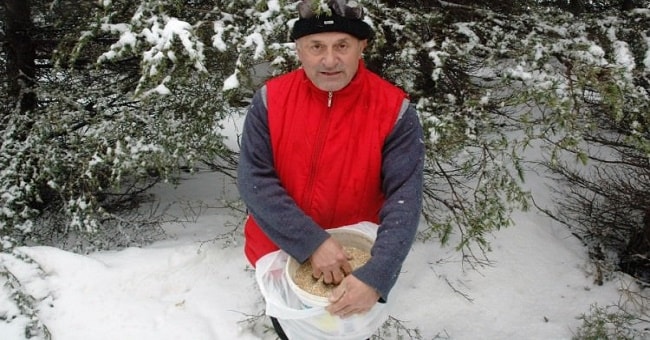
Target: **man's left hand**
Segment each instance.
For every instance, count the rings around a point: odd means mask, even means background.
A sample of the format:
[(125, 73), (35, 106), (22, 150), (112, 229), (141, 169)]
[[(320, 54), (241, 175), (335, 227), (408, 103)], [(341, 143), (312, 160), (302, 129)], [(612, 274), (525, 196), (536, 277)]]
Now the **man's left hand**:
[(332, 292), (329, 299), (330, 305), (325, 309), (331, 314), (343, 318), (358, 314), (364, 313), (370, 310), (378, 300), (380, 296), (376, 290), (358, 279), (353, 275), (347, 275), (342, 281)]

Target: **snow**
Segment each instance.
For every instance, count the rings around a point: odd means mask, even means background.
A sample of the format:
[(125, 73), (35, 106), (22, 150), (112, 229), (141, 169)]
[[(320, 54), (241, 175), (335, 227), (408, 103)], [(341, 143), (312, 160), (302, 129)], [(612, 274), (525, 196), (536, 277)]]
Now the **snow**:
[[(30, 293), (44, 300), (38, 305), (40, 318), (52, 334), (52, 339), (80, 340), (123, 339), (153, 340), (180, 339), (275, 339), (267, 318), (254, 319), (263, 312), (263, 304), (254, 279), (254, 273), (243, 256), (241, 217), (219, 207), (223, 199), (237, 199), (232, 179), (208, 171), (184, 178), (179, 187), (161, 186), (155, 190), (163, 206), (173, 203), (172, 215), (186, 216), (189, 205), (202, 212), (189, 222), (165, 224), (169, 238), (145, 247), (92, 253), (86, 256), (44, 246), (20, 248), (40, 265), (46, 274), (39, 276), (29, 267), (21, 268), (18, 263), (0, 262), (17, 272)], [(615, 278), (601, 286), (593, 283), (586, 251), (568, 231), (535, 212), (521, 212), (514, 216), (515, 226), (497, 232), (492, 239), (492, 251), (488, 254), (491, 264), (472, 268), (461, 262), (462, 255), (449, 247), (442, 248), (437, 242), (416, 242), (403, 267), (401, 276), (389, 297), (392, 302), (390, 314), (409, 328), (418, 328), (424, 340), (439, 337), (450, 339), (570, 339), (580, 322), (577, 317), (587, 313), (592, 305), (606, 306), (618, 303), (623, 278)], [(21, 340), (23, 321), (18, 317), (14, 323), (0, 323), (0, 332), (5, 340)]]
[(245, 48), (247, 48), (253, 45), (256, 45), (255, 50), (253, 55), (253, 59), (257, 60), (258, 59), (265, 53), (265, 48), (264, 37), (259, 33), (255, 33), (251, 34), (245, 38), (245, 42), (243, 46)]
[(236, 248), (224, 249), (217, 246), (208, 246), (201, 248), (194, 243), (142, 249), (132, 248), (117, 252), (103, 253), (85, 257), (47, 247), (31, 248), (27, 252), (43, 265), (49, 275), (48, 282), (54, 293), (52, 307), (43, 309), (41, 315), (55, 339), (231, 339), (238, 338), (239, 329), (235, 326), (242, 315), (237, 312), (249, 309), (248, 303), (253, 306), (254, 300), (249, 299), (251, 286), (245, 284), (246, 273), (242, 262), (229, 260), (239, 256)]
[(614, 49), (616, 52), (615, 59), (616, 63), (624, 67), (626, 71), (631, 72), (635, 67), (634, 57), (632, 53), (629, 49), (628, 43), (621, 41), (614, 41)]
[(237, 77), (238, 72), (236, 69), (235, 72), (227, 78), (224, 80), (224, 84), (222, 89), (224, 92), (230, 90), (238, 88), (240, 83)]
[(223, 36), (226, 31), (226, 27), (227, 27), (224, 22), (225, 21), (215, 21), (213, 25), (213, 29), (215, 33), (212, 38), (213, 43), (212, 43), (214, 48), (215, 47), (218, 51), (223, 52), (227, 51), (228, 46), (223, 40)]

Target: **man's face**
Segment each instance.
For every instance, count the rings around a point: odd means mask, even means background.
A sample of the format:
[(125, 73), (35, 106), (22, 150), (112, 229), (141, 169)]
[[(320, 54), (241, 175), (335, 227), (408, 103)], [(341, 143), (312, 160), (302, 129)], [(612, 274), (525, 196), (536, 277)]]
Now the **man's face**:
[(348, 85), (356, 73), (358, 68), (358, 63), (367, 44), (367, 40), (360, 40), (353, 36), (346, 33), (334, 32), (324, 32), (305, 36), (297, 39), (296, 43), (297, 55), (307, 76), (315, 86), (324, 91), (337, 91)]

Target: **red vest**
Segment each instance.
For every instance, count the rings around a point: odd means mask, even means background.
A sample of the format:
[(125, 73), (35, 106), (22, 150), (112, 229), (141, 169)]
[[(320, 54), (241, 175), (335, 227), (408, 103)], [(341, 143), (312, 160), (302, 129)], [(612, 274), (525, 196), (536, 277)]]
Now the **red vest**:
[[(283, 186), (299, 207), (321, 227), (327, 229), (367, 221), (379, 223), (379, 213), (384, 201), (382, 190), (382, 150), (385, 140), (392, 130), (406, 95), (403, 91), (371, 72), (360, 62), (357, 74), (348, 86), (341, 90), (332, 93), (332, 97), (328, 98), (329, 93), (316, 88), (301, 69), (267, 81), (268, 121), (275, 168)], [(245, 254), (253, 265), (261, 257), (278, 248), (263, 232), (250, 215), (245, 226)]]

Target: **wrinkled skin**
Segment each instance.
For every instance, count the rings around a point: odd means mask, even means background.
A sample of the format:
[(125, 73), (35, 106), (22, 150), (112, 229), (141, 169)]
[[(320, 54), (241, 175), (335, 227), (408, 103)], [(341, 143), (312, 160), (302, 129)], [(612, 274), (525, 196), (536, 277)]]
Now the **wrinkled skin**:
[(329, 313), (344, 318), (356, 314), (364, 313), (370, 310), (379, 299), (379, 294), (375, 289), (356, 278), (354, 275), (348, 275), (353, 271), (348, 261), (349, 259), (343, 248), (334, 238), (330, 237), (314, 252), (310, 259), (313, 270), (312, 274), (316, 279), (322, 275), (325, 283), (330, 283), (339, 284), (333, 291), (329, 299), (330, 304), (326, 309)]

